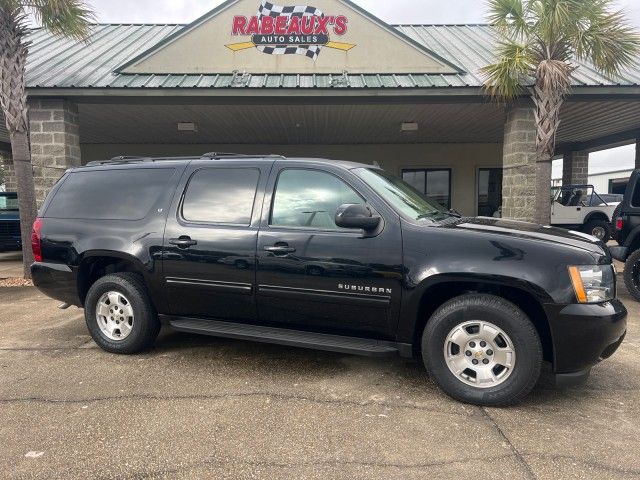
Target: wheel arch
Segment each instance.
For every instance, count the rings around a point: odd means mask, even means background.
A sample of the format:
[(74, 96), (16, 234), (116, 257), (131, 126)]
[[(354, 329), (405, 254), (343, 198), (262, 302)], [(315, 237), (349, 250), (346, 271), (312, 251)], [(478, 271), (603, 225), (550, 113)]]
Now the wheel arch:
[(420, 355), (421, 337), (425, 327), (435, 311), (448, 300), (468, 293), (491, 294), (504, 298), (519, 307), (531, 321), (539, 334), (542, 343), (544, 360), (554, 362), (554, 355), (553, 344), (549, 322), (543, 306), (544, 301), (550, 301), (547, 295), (530, 285), (523, 284), (521, 280), (513, 279), (489, 279), (482, 276), (459, 279), (444, 276), (430, 281), (422, 290), (415, 314), (415, 320), (412, 335), (413, 354)]
[(84, 255), (78, 266), (77, 284), (78, 294), (82, 305), (84, 305), (87, 293), (95, 281), (105, 275), (113, 273), (130, 272), (139, 274), (144, 278), (146, 275), (146, 269), (140, 260), (131, 255), (121, 252), (106, 250), (87, 251)]
[(602, 220), (610, 224), (611, 220), (606, 213), (600, 210), (597, 211), (594, 211), (589, 213), (585, 218), (583, 222), (584, 225), (587, 225), (590, 221), (597, 220)]

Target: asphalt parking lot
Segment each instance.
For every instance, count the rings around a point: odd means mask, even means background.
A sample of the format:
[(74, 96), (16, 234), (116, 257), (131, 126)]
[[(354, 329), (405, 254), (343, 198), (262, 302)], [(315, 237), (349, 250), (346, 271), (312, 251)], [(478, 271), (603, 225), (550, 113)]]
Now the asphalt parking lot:
[(448, 399), (435, 386), (418, 363), (398, 358), (381, 360), (163, 331), (153, 351), (137, 356), (117, 356), (100, 351), (87, 335), (81, 309), (57, 310), (57, 302), (45, 297), (32, 287), (0, 288), (0, 478), (411, 478), (550, 478), (640, 478), (638, 435), (640, 429), (640, 305), (621, 293), (630, 312), (628, 336), (618, 353), (595, 368), (587, 385), (560, 391), (543, 381), (522, 405), (505, 409), (471, 407)]

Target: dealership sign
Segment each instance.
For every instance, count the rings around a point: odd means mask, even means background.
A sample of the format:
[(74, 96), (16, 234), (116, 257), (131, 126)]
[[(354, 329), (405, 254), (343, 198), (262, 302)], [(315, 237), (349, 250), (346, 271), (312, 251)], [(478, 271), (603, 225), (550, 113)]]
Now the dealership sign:
[(334, 16), (325, 14), (317, 8), (312, 6), (279, 6), (263, 0), (259, 7), (257, 15), (249, 17), (243, 16), (234, 16), (231, 35), (238, 36), (250, 36), (250, 40), (226, 45), (230, 50), (237, 51), (254, 48), (263, 53), (273, 55), (303, 55), (316, 61), (323, 47), (347, 51), (353, 48), (354, 44), (332, 41), (332, 36), (344, 36), (348, 30), (348, 18), (343, 15)]

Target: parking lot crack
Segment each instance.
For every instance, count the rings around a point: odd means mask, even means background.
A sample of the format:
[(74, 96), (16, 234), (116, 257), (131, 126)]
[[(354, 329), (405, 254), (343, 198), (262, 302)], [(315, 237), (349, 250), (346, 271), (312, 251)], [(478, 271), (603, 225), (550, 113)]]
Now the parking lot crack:
[(508, 446), (518, 461), (525, 470), (529, 478), (534, 480), (538, 478), (530, 465), (519, 451), (507, 436), (502, 429), (489, 413), (485, 407), (479, 407), (482, 413), (492, 425)]
[(474, 411), (450, 411), (420, 406), (408, 403), (396, 403), (372, 401), (363, 401), (339, 399), (319, 398), (301, 395), (293, 395), (263, 391), (255, 391), (251, 392), (235, 392), (215, 394), (172, 395), (164, 396), (149, 394), (118, 395), (86, 398), (48, 398), (44, 397), (0, 398), (0, 404), (24, 403), (33, 402), (55, 404), (84, 404), (100, 402), (134, 400), (171, 401), (200, 400), (221, 400), (233, 398), (252, 397), (267, 397), (278, 400), (287, 401), (304, 401), (323, 404), (351, 406), (394, 408), (418, 410), (422, 412), (435, 413), (446, 415), (469, 417), (475, 416)]
[(138, 479), (169, 475), (204, 466), (221, 466), (242, 464), (248, 466), (274, 468), (317, 467), (345, 467), (350, 466), (380, 468), (413, 469), (421, 469), (465, 464), (473, 462), (493, 462), (513, 458), (511, 454), (506, 455), (470, 457), (453, 460), (413, 463), (380, 462), (363, 460), (327, 460), (295, 462), (291, 463), (286, 462), (233, 459), (225, 460), (205, 459), (187, 464), (176, 468), (135, 473), (123, 478), (133, 478)]

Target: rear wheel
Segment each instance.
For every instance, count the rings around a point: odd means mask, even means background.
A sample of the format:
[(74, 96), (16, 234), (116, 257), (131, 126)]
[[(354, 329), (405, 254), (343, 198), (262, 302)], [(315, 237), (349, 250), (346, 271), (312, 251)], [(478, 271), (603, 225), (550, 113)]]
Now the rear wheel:
[(133, 273), (118, 273), (105, 276), (97, 280), (90, 288), (85, 301), (85, 319), (90, 333), (93, 339), (100, 347), (109, 352), (126, 354), (135, 353), (150, 347), (160, 331), (160, 323), (154, 308), (150, 300), (141, 277)]
[(635, 250), (627, 259), (625, 263), (624, 274), (624, 280), (626, 288), (635, 300), (640, 301), (640, 250)]
[(515, 305), (499, 297), (482, 294), (469, 294), (452, 299), (440, 307), (428, 321), (422, 337), (422, 355), (426, 368), (437, 384), (451, 397), (467, 403), (490, 406), (505, 405), (516, 403), (529, 393), (539, 378), (542, 361), (542, 347), (537, 331), (526, 315)]
[(609, 241), (611, 237), (611, 227), (610, 222), (603, 219), (595, 219), (589, 221), (583, 228), (584, 232), (597, 238), (605, 243)]

